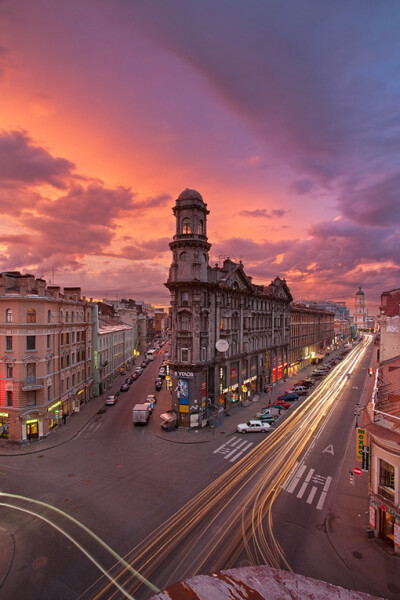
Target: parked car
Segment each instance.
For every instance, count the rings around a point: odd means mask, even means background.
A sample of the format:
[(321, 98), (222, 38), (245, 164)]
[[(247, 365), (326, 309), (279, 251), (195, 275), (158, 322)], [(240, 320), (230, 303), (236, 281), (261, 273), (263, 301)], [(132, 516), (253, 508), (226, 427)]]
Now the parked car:
[(141, 364), (141, 368), (143, 369), (146, 368), (147, 364), (148, 363), (144, 360)]
[(271, 415), (272, 413), (270, 409), (268, 408), (264, 408), (257, 412), (254, 418), (257, 419), (259, 419), (262, 415), (266, 414), (266, 415), (270, 414)]
[(290, 408), (291, 404), (288, 402), (283, 400), (279, 400), (279, 399), (269, 404), (268, 403), (268, 407), (275, 408), (281, 408), (286, 409)]
[(265, 413), (261, 415), (256, 419), (262, 421), (263, 423), (267, 423), (271, 425), (275, 423), (275, 422), (279, 417), (279, 416), (275, 414), (275, 415), (269, 413)]
[(126, 383), (130, 385), (133, 383), (136, 378), (135, 378), (132, 376), (130, 376), (130, 377), (126, 379)]
[(294, 385), (299, 386), (297, 385), (303, 386), (309, 388), (310, 388), (314, 385), (314, 381), (310, 379), (306, 379), (304, 380), (300, 380)]
[(129, 391), (129, 384), (127, 383), (123, 383), (120, 388), (121, 393), (122, 392), (126, 392)]
[(252, 420), (248, 422), (240, 424), (237, 427), (237, 432), (241, 433), (254, 432), (266, 432), (270, 427), (269, 423), (264, 423), (260, 420)]
[(310, 389), (305, 386), (295, 386), (290, 390), (287, 392), (296, 394), (300, 396), (305, 395), (308, 393), (309, 390)]
[(159, 378), (164, 379), (166, 376), (166, 372), (164, 367), (161, 367), (159, 371)]
[(111, 395), (107, 397), (105, 404), (108, 405), (115, 405), (117, 403), (118, 397), (117, 395)]
[(135, 370), (135, 371), (138, 377), (139, 376), (143, 373), (143, 368), (141, 367), (137, 367)]
[(288, 393), (279, 397), (278, 396), (278, 401), (285, 401), (289, 402), (298, 400), (299, 399), (299, 395), (295, 393)]
[(155, 381), (155, 389), (156, 391), (160, 391), (162, 388), (162, 380), (161, 378), (157, 378)]

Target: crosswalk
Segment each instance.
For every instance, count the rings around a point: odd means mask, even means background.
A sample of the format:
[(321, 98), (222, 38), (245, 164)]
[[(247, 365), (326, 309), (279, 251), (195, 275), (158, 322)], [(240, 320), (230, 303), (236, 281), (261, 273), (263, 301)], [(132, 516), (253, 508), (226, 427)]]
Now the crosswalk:
[(229, 462), (234, 462), (243, 456), (254, 444), (253, 442), (249, 442), (238, 437), (234, 437), (229, 440), (222, 445), (213, 452), (213, 454), (222, 454), (225, 460), (229, 460)]
[(102, 424), (103, 423), (99, 420), (100, 421), (94, 421), (90, 422), (81, 429), (75, 437), (75, 439), (80, 438), (85, 438), (91, 436), (99, 429)]
[(283, 486), (283, 489), (290, 494), (295, 493), (298, 499), (302, 499), (304, 498), (307, 504), (313, 504), (316, 495), (316, 509), (321, 510), (322, 509), (332, 481), (332, 477), (322, 475), (315, 473), (315, 469), (307, 467), (307, 465), (300, 463), (295, 468), (295, 469)]

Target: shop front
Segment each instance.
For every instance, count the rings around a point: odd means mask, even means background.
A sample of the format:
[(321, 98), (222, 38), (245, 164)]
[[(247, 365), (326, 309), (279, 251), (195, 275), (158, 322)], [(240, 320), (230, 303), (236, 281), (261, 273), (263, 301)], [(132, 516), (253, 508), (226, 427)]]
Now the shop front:
[(32, 441), (44, 438), (44, 422), (46, 414), (39, 411), (30, 411), (26, 413), (21, 415), (22, 427), (22, 441)]
[(9, 438), (9, 433), (10, 415), (8, 412), (2, 411), (0, 413), (0, 438), (7, 439)]
[(48, 425), (49, 431), (53, 430), (55, 427), (59, 425), (61, 421), (62, 415), (61, 401), (57, 401), (49, 407), (48, 407), (47, 411), (48, 415)]

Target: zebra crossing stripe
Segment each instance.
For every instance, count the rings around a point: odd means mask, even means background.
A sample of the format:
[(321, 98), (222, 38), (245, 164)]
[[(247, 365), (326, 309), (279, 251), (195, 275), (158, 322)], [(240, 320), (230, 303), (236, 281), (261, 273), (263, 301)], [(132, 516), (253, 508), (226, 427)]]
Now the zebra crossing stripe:
[(319, 510), (323, 509), (322, 508), (329, 489), (332, 479), (332, 477), (327, 477), (327, 480), (325, 484), (318, 503), (316, 508)]
[(297, 495), (297, 498), (302, 498), (303, 495), (314, 472), (315, 471), (314, 469), (310, 469), (308, 474), (301, 487)]
[(300, 480), (303, 474), (307, 467), (303, 464), (297, 471), (294, 478), (293, 479), (288, 487), (286, 491), (289, 493), (293, 493), (293, 492)]

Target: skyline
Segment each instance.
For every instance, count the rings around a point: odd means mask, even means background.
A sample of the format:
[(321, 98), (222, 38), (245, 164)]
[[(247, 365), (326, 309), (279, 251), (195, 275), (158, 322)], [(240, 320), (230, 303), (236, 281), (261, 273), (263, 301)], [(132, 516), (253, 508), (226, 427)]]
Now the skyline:
[(400, 6), (392, 0), (382, 5), (363, 0), (320, 5), (316, 0), (265, 2), (206, 1), (199, 5), (178, 1), (133, 4), (118, 0), (112, 3), (90, 0), (63, 2), (0, 1), (0, 149), (1, 271), (14, 270), (31, 273), (64, 286), (79, 285), (86, 297), (133, 297), (166, 307), (170, 295), (164, 286), (171, 261), (169, 244), (176, 229), (172, 209), (179, 194), (187, 187), (200, 191), (209, 210), (208, 229), (212, 265), (226, 255), (241, 261), (255, 283), (269, 284), (275, 276), (285, 277), (295, 301), (314, 298), (346, 301), (351, 312), (359, 285), (364, 290), (369, 314), (375, 314), (382, 291), (399, 287), (400, 257), (399, 149), (400, 103)]

